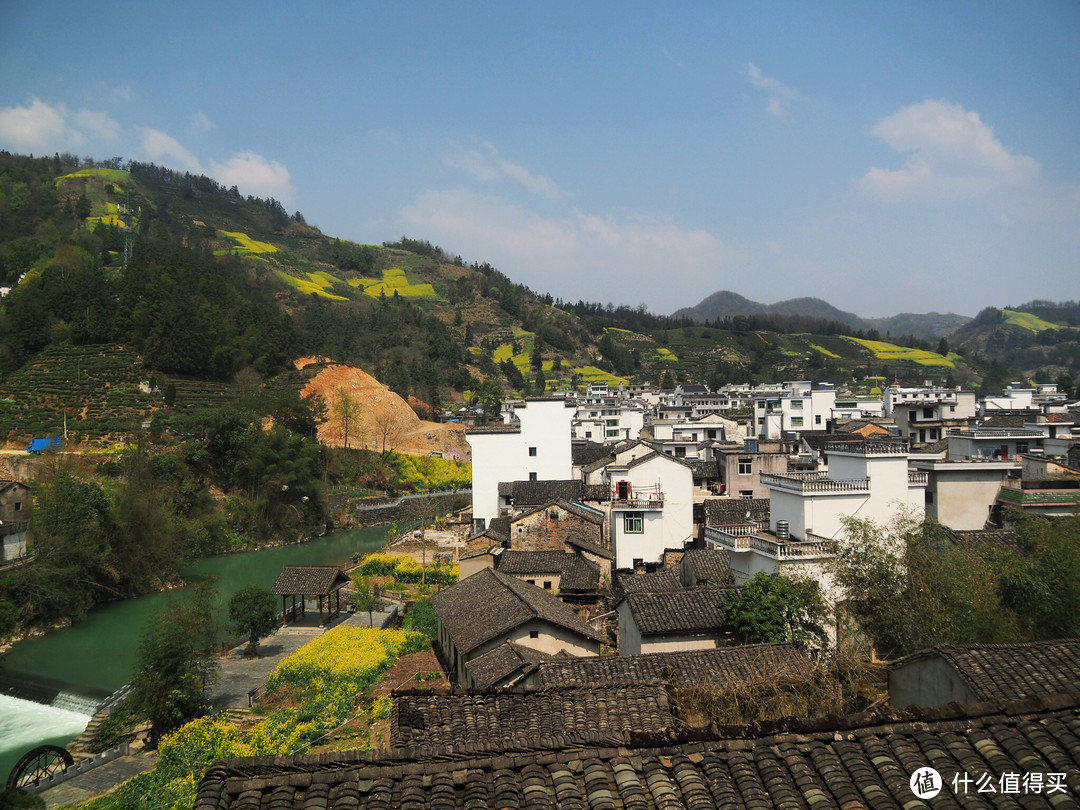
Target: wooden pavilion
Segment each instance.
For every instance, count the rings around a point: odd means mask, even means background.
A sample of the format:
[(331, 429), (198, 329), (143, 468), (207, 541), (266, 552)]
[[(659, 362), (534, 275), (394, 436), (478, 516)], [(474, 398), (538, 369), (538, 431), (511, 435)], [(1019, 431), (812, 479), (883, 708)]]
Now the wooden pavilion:
[[(323, 626), (341, 613), (340, 590), (350, 583), (350, 578), (338, 568), (334, 566), (301, 566), (285, 565), (271, 591), (282, 596), (283, 616), (283, 624), (287, 625), (290, 619), (294, 620), (305, 615), (305, 599), (309, 596), (318, 597), (319, 611), (319, 626)], [(323, 615), (323, 601), (325, 597), (326, 603), (326, 616)], [(291, 596), (291, 608), (288, 603)]]

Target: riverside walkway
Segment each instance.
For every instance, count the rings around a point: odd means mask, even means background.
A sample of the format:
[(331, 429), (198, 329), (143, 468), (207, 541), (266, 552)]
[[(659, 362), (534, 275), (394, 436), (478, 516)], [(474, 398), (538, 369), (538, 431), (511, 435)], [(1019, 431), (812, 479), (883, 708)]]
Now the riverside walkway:
[[(284, 627), (258, 643), (258, 657), (247, 657), (246, 643), (232, 650), (219, 661), (217, 681), (210, 691), (214, 712), (249, 708), (249, 692), (261, 687), (279, 662), (328, 630), (343, 625), (369, 627), (367, 611), (341, 615), (324, 627), (319, 627), (317, 615)], [(44, 800), (46, 809), (68, 807), (111, 792), (136, 776), (153, 768), (157, 758), (156, 752), (140, 751), (116, 758), (43, 790), (38, 795)], [(388, 612), (374, 611), (371, 625), (385, 628), (396, 615), (392, 610)]]

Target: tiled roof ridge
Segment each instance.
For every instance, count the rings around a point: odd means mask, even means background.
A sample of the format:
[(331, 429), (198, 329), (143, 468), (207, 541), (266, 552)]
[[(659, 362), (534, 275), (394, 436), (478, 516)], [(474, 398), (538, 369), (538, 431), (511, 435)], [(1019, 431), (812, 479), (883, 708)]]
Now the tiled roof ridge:
[[(590, 755), (603, 758), (689, 755), (717, 747), (734, 750), (755, 745), (792, 742), (786, 738), (797, 734), (805, 744), (817, 738), (835, 741), (839, 733), (848, 732), (856, 738), (862, 730), (876, 728), (878, 734), (889, 734), (903, 726), (924, 726), (929, 723), (955, 725), (957, 730), (984, 727), (996, 720), (1013, 720), (1080, 707), (1080, 691), (1070, 691), (1009, 702), (991, 701), (965, 706), (955, 703), (933, 708), (913, 707), (901, 710), (882, 707), (854, 715), (804, 719), (794, 718), (701, 728), (684, 727), (661, 735), (636, 735), (632, 742), (619, 745), (584, 746), (575, 741), (562, 748), (557, 745), (546, 745), (547, 750), (528, 749), (530, 761), (543, 766), (569, 757), (578, 760)], [(201, 781), (200, 794), (215, 782), (286, 773), (295, 774), (302, 781), (305, 774), (373, 765), (407, 768), (411, 773), (443, 773), (447, 761), (470, 761), (469, 768), (513, 767), (512, 751), (469, 754), (463, 746), (448, 746), (436, 751), (429, 746), (414, 746), (395, 749), (357, 750), (310, 755), (262, 756), (216, 760)], [(550, 744), (563, 735), (546, 735)], [(195, 808), (201, 807), (196, 797)]]
[[(1002, 642), (947, 643), (914, 652), (890, 662), (888, 666), (889, 669), (938, 655), (946, 657), (952, 663), (957, 663), (961, 654), (984, 650), (999, 651), (1030, 649), (1044, 649), (1057, 645), (1073, 646), (1080, 649), (1080, 638), (1062, 638), (1038, 641)], [(993, 530), (999, 532), (1008, 530)], [(978, 530), (988, 532), (992, 530)]]

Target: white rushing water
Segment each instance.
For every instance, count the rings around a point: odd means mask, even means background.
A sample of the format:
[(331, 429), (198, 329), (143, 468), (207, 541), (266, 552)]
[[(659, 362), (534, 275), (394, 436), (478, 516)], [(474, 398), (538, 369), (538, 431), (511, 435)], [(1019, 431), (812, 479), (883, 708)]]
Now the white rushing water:
[[(76, 737), (85, 729), (91, 718), (91, 714), (55, 706), (49, 706), (0, 693), (0, 761), (16, 759), (46, 738), (66, 738), (66, 742)], [(0, 776), (0, 787), (7, 776), (7, 768)]]

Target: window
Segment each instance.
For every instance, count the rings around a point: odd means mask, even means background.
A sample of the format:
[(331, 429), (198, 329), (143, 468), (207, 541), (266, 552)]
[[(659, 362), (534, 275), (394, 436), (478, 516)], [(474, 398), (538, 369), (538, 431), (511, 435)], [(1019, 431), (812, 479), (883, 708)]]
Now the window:
[(791, 425), (794, 427), (803, 427), (803, 417), (799, 416), (800, 417), (791, 417)]
[(753, 459), (750, 457), (740, 457), (738, 461), (738, 474), (743, 475), (750, 475), (753, 471)]
[(15, 502), (14, 505), (14, 511), (19, 512), (17, 511), (21, 511), (21, 502)]
[(531, 445), (528, 449), (528, 455), (531, 457), (536, 457), (537, 455), (537, 447)]
[(585, 434), (585, 438), (587, 439), (591, 439), (592, 435), (592, 431), (586, 431)]
[(537, 481), (538, 479), (538, 474), (535, 472), (530, 472), (529, 475), (529, 481)]
[(1016, 454), (1027, 454), (1029, 451), (1029, 443), (1027, 442), (1018, 441), (1016, 444)]
[(539, 636), (539, 632), (535, 630), (531, 631), (530, 632), (530, 636), (529, 634), (530, 639), (538, 639)]
[(546, 590), (551, 590), (552, 586), (552, 581), (546, 579), (543, 583), (543, 588)]
[(752, 490), (740, 490), (740, 499), (753, 499), (754, 494)]
[(822, 421), (822, 418), (820, 414), (816, 414), (814, 418), (815, 418), (815, 425), (820, 425)]
[(791, 400), (791, 409), (803, 409), (804, 405), (803, 400)]
[(627, 512), (624, 516), (624, 533), (643, 533), (644, 529), (643, 524), (643, 514), (640, 512)]

